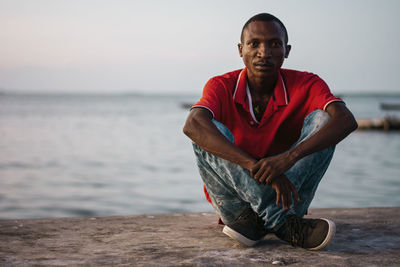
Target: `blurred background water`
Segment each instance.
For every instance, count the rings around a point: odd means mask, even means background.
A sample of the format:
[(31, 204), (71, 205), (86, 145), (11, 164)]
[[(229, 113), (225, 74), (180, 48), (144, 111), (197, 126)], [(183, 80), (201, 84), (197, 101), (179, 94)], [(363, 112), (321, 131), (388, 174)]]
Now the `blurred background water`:
[[(213, 210), (203, 196), (201, 179), (196, 168), (190, 142), (181, 132), (188, 110), (182, 107), (182, 103), (193, 103), (199, 97), (191, 95), (39, 95), (5, 95), (0, 95), (0, 219), (51, 217), (92, 216), (207, 211)], [(362, 131), (358, 130), (338, 145), (331, 165), (322, 181), (312, 204), (312, 208), (346, 207), (400, 206), (400, 132)], [(400, 117), (400, 113), (383, 111), (378, 107), (381, 102), (400, 103), (400, 96), (368, 95), (342, 96), (357, 118), (382, 118), (388, 114)]]

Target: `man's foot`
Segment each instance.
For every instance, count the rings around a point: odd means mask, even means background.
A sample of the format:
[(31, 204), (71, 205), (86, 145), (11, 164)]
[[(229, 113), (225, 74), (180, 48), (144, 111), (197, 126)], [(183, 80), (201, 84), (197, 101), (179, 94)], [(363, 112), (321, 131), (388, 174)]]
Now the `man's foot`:
[(253, 246), (263, 239), (267, 235), (267, 231), (264, 228), (264, 224), (261, 218), (259, 218), (258, 214), (254, 212), (250, 207), (242, 213), (234, 222), (228, 225), (224, 226), (223, 233), (243, 244), (247, 246)]
[(318, 250), (322, 249), (328, 245), (332, 240), (334, 236), (336, 231), (336, 227), (334, 222), (330, 220), (326, 219), (306, 219), (298, 217), (294, 215), (288, 215), (287, 218), (286, 224), (283, 226), (284, 234), (275, 234), (280, 238), (285, 241), (290, 243), (293, 246), (299, 246), (306, 249), (311, 250)]

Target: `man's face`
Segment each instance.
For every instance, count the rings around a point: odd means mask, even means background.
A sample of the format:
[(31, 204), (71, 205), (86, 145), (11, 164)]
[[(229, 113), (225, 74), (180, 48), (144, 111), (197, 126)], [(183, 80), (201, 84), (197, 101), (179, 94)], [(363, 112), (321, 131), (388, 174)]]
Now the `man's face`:
[(253, 21), (244, 29), (242, 43), (238, 46), (240, 55), (243, 59), (245, 65), (248, 69), (248, 77), (268, 78), (276, 76), (283, 63), (285, 57), (287, 57), (290, 51), (291, 46), (286, 44), (284, 31), (278, 23), (274, 21)]

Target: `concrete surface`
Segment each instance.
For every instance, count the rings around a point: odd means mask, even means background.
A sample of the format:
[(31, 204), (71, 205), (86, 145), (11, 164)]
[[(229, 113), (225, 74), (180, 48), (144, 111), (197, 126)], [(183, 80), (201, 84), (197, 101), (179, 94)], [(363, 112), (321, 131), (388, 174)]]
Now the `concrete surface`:
[(212, 213), (197, 213), (101, 217), (15, 220), (0, 220), (0, 266), (75, 266), (79, 265), (104, 266), (244, 266), (274, 266), (278, 265), (297, 266), (400, 266), (400, 207), (387, 208), (343, 209), (312, 209), (310, 217), (326, 217), (334, 220), (337, 225), (337, 234), (335, 240), (327, 249), (317, 252), (312, 252), (299, 248), (294, 248), (270, 235), (258, 246), (251, 248), (244, 247), (230, 239), (221, 232), (223, 226), (217, 225), (217, 216)]

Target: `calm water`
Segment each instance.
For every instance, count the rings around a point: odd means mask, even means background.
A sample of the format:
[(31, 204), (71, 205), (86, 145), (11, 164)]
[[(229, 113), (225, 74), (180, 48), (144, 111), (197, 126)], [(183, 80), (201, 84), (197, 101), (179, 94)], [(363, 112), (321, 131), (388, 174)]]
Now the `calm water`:
[[(188, 111), (181, 107), (181, 103), (192, 103), (198, 97), (192, 96), (146, 96), (142, 95), (100, 96), (0, 95), (0, 219), (46, 217), (113, 215), (199, 211), (213, 210), (203, 198), (202, 183), (196, 169), (190, 143), (181, 130)], [(312, 207), (343, 207), (400, 206), (400, 132), (389, 132), (357, 131), (338, 145), (333, 161), (319, 188)], [(379, 102), (400, 103), (400, 97), (353, 97), (343, 98), (357, 117), (382, 117), (388, 114), (379, 109)]]

